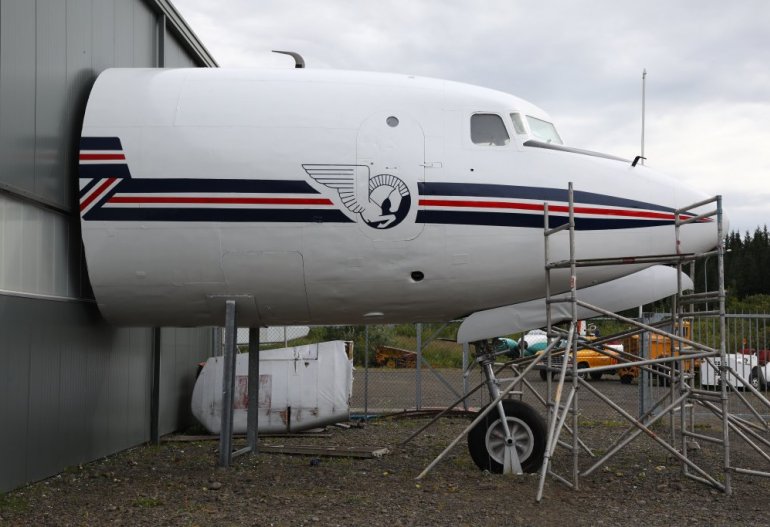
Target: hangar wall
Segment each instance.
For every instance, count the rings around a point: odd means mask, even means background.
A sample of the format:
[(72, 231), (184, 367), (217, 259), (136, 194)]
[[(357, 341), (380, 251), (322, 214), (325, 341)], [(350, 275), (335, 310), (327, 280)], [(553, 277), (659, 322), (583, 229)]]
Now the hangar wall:
[[(0, 492), (59, 472), (66, 467), (107, 455), (150, 439), (154, 369), (154, 340), (152, 328), (119, 329), (108, 326), (100, 317), (89, 287), (80, 234), (75, 192), (77, 187), (77, 146), (87, 95), (98, 73), (109, 67), (172, 67), (217, 66), (213, 59), (167, 0), (0, 0), (0, 424)], [(197, 362), (212, 354), (212, 330), (163, 328), (160, 332), (159, 409), (158, 427), (161, 434), (175, 430), (189, 419), (189, 399)]]

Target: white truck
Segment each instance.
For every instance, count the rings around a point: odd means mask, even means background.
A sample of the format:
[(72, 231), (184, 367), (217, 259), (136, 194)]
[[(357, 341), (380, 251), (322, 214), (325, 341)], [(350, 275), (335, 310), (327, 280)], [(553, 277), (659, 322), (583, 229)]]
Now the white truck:
[[(770, 364), (760, 365), (757, 355), (752, 354), (730, 353), (726, 355), (728, 365), (745, 381), (749, 383), (757, 389), (764, 390), (767, 388), (767, 381), (770, 376)], [(700, 368), (700, 381), (702, 387), (718, 387), (721, 383), (721, 377), (718, 369), (721, 363), (720, 357), (715, 357), (711, 359), (713, 366), (708, 360), (702, 360)], [(728, 376), (729, 381), (737, 388), (743, 388), (743, 383), (731, 372)]]

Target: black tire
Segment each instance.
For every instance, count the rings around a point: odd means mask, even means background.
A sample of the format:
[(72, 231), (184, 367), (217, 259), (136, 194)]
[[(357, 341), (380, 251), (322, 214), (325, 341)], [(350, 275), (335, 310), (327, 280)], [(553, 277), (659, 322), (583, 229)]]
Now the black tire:
[[(546, 424), (542, 417), (532, 406), (517, 400), (504, 400), (502, 402), (507, 420), (516, 444), (522, 469), (526, 473), (537, 472), (542, 465), (546, 443)], [(498, 410), (493, 408), (468, 434), (468, 446), (471, 457), (475, 463), (480, 469), (499, 474), (503, 472), (504, 434)]]
[(590, 377), (592, 381), (597, 381), (601, 380), (603, 374), (604, 373), (600, 371), (598, 372), (592, 372), (590, 373)]
[(766, 380), (762, 371), (758, 368), (754, 368), (751, 373), (749, 381), (754, 388), (758, 390), (762, 391), (766, 390), (767, 386)]
[(630, 374), (627, 374), (622, 376), (621, 375), (620, 380), (621, 384), (625, 384), (627, 385), (632, 383), (634, 377)]
[(580, 372), (581, 369), (586, 369), (590, 367), (589, 363), (582, 362), (578, 364), (578, 376), (583, 379), (585, 379), (588, 377), (588, 373)]
[(539, 374), (542, 381), (546, 381), (547, 379), (547, 373), (545, 369), (541, 369), (540, 371), (539, 369)]

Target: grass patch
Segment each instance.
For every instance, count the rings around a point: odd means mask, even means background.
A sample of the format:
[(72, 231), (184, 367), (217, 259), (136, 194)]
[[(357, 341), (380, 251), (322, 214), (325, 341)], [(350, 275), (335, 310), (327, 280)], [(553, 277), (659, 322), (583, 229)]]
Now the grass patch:
[(158, 507), (163, 505), (163, 503), (160, 499), (156, 498), (148, 497), (141, 497), (134, 501), (135, 506), (143, 508), (151, 508)]
[(599, 427), (616, 428), (625, 427), (629, 425), (629, 423), (625, 421), (607, 420), (582, 420), (579, 422), (579, 426), (592, 427)]
[(27, 511), (29, 507), (29, 503), (24, 497), (8, 493), (9, 494), (0, 494), (0, 512), (10, 512), (19, 513)]

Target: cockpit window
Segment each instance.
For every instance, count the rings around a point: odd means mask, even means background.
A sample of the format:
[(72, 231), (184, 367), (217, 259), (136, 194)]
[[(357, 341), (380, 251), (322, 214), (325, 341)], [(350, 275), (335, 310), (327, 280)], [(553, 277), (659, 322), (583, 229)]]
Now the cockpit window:
[(527, 116), (527, 120), (532, 134), (536, 139), (544, 142), (562, 145), (563, 143), (553, 124), (531, 116)]
[(526, 130), (520, 113), (511, 113), (510, 115), (516, 134), (526, 134)]
[(480, 113), (472, 115), (471, 120), (471, 139), (474, 144), (485, 145), (504, 146), (509, 143), (510, 138), (501, 117), (496, 114), (486, 114)]

